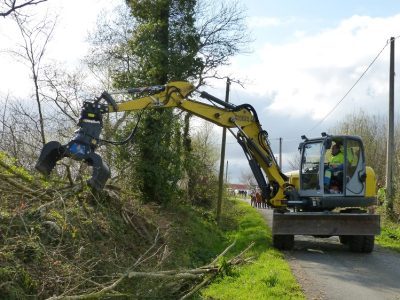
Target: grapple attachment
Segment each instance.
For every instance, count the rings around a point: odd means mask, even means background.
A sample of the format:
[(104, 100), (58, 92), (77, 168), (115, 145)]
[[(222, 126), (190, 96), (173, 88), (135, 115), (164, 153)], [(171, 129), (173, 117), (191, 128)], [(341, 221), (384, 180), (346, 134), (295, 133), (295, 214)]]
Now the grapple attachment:
[[(101, 157), (97, 153), (90, 151), (90, 147), (88, 150), (86, 145), (77, 143), (73, 141), (66, 145), (61, 145), (59, 142), (53, 141), (46, 144), (43, 148), (35, 167), (39, 172), (46, 176), (50, 174), (58, 161), (65, 157), (70, 157), (76, 160), (84, 160), (90, 167), (91, 165), (93, 169), (91, 178), (87, 181), (88, 185), (97, 190), (102, 190), (110, 176), (110, 171), (107, 165), (103, 162)], [(76, 152), (77, 149), (80, 152)]]
[(44, 145), (35, 167), (39, 172), (48, 177), (58, 161), (65, 157), (72, 157), (74, 160), (85, 161), (88, 165), (93, 167), (92, 176), (87, 183), (93, 188), (97, 190), (102, 190), (110, 176), (110, 171), (107, 165), (103, 162), (101, 156), (94, 152), (98, 145), (102, 127), (102, 114), (108, 111), (108, 106), (99, 104), (98, 102), (85, 102), (81, 114), (78, 124), (79, 129), (75, 133), (75, 135), (68, 144), (62, 145), (56, 141), (52, 141)]
[(55, 141), (51, 141), (51, 142), (45, 144), (42, 150), (38, 160), (35, 166), (36, 169), (41, 173), (46, 176), (50, 175), (51, 172), (55, 166), (57, 161), (64, 157), (65, 149), (59, 142)]

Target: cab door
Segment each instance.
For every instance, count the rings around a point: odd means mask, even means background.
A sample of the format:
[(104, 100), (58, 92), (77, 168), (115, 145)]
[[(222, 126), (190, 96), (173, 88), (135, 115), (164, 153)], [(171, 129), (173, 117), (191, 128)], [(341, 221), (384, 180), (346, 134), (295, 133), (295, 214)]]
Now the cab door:
[(300, 196), (308, 197), (321, 195), (321, 171), (320, 173), (321, 165), (321, 157), (323, 153), (323, 144), (321, 140), (307, 142), (302, 145), (301, 161), (300, 172)]
[(350, 137), (345, 140), (345, 152), (344, 150), (345, 158), (345, 164), (346, 164), (344, 173), (345, 177), (345, 196), (364, 196), (366, 187), (365, 186), (366, 170), (366, 166), (363, 145), (361, 141), (355, 137)]

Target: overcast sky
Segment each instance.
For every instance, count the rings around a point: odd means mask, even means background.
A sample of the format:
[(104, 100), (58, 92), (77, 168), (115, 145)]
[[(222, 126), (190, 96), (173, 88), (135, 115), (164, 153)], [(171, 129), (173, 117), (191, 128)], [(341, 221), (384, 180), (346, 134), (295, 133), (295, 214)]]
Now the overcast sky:
[[(249, 103), (256, 108), (264, 129), (269, 132), (274, 152), (278, 155), (278, 138), (283, 137), (284, 165), (283, 171), (287, 171), (287, 159), (295, 154), (301, 135), (315, 136), (332, 128), (336, 122), (347, 114), (356, 113), (361, 109), (386, 116), (388, 103), (389, 47), (388, 45), (371, 68), (332, 114), (327, 115), (359, 78), (379, 52), (384, 48), (391, 36), (396, 37), (400, 36), (400, 1), (392, 0), (324, 0), (241, 0), (241, 5), (246, 8), (248, 23), (254, 43), (250, 45), (252, 53), (233, 57), (231, 66), (221, 71), (245, 82), (244, 88), (233, 84), (230, 101), (236, 104)], [(58, 23), (53, 40), (49, 46), (48, 57), (69, 64), (77, 63), (84, 55), (87, 49), (86, 38), (88, 31), (93, 30), (97, 16), (104, 9), (109, 9), (123, 2), (122, 0), (49, 0), (47, 4), (42, 4), (35, 8), (35, 12), (47, 10), (52, 14), (58, 15)], [(29, 92), (29, 74), (26, 68), (12, 59), (3, 51), (15, 48), (18, 41), (18, 35), (13, 28), (9, 19), (0, 19), (0, 65), (2, 66), (0, 91), (1, 95), (8, 93), (19, 96)], [(248, 172), (247, 164), (240, 149), (231, 138), (227, 146), (227, 159), (229, 163), (229, 180), (239, 182), (241, 172)], [(207, 90), (223, 99), (225, 82), (214, 83), (214, 88)], [(399, 85), (396, 78), (395, 96), (399, 95)], [(396, 119), (400, 111), (396, 104)]]
[[(292, 159), (296, 152), (301, 135), (319, 136), (321, 132), (327, 132), (348, 114), (356, 113), (361, 110), (386, 116), (388, 111), (389, 46), (386, 47), (371, 68), (349, 94), (332, 113), (327, 115), (343, 97), (384, 47), (391, 36), (396, 37), (400, 36), (400, 1), (296, 1), (248, 0), (243, 2), (248, 9), (249, 25), (255, 40), (252, 54), (234, 57), (228, 71), (233, 75), (246, 80), (245, 89), (234, 85), (231, 94), (231, 102), (238, 104), (248, 102), (256, 108), (263, 126), (269, 133), (274, 153), (278, 154), (279, 137), (283, 137), (283, 170), (288, 171), (288, 159)], [(229, 176), (234, 181), (243, 162), (240, 158), (240, 150), (232, 141), (228, 146)], [(399, 85), (396, 78), (395, 95), (399, 95)], [(399, 107), (396, 103), (396, 119), (399, 114)], [(395, 61), (399, 61), (398, 54)]]

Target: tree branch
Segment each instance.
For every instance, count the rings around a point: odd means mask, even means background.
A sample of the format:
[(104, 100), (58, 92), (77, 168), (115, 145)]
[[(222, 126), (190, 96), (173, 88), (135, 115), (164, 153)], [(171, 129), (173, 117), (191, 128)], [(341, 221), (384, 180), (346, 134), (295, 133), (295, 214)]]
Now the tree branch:
[(3, 5), (5, 10), (0, 12), (0, 17), (5, 17), (18, 10), (24, 7), (32, 5), (36, 5), (43, 2), (45, 2), (48, 0), (31, 0), (23, 2), (24, 3), (17, 4), (17, 0), (10, 0), (12, 1), (5, 2)]
[[(201, 288), (203, 287), (217, 275), (223, 272), (226, 265), (229, 266), (236, 265), (243, 262), (248, 262), (248, 260), (242, 258), (245, 253), (254, 245), (254, 242), (250, 244), (247, 248), (233, 258), (227, 261), (227, 264), (222, 267), (217, 265), (218, 260), (226, 254), (235, 244), (235, 242), (230, 245), (209, 264), (205, 266), (193, 269), (183, 270), (174, 270), (158, 271), (142, 272), (131, 270), (129, 270), (123, 274), (116, 280), (107, 286), (103, 286), (101, 290), (86, 294), (67, 296), (54, 296), (46, 300), (74, 300), (93, 299), (100, 298), (106, 295), (106, 293), (114, 292), (114, 290), (124, 279), (139, 278), (167, 279), (180, 280), (197, 280), (204, 277), (200, 284), (198, 284), (188, 293), (184, 295), (181, 299), (186, 299), (195, 293)], [(157, 239), (156, 237), (154, 244), (142, 255), (131, 269), (132, 269), (152, 257), (161, 249), (159, 247), (155, 252), (150, 254), (156, 243)]]

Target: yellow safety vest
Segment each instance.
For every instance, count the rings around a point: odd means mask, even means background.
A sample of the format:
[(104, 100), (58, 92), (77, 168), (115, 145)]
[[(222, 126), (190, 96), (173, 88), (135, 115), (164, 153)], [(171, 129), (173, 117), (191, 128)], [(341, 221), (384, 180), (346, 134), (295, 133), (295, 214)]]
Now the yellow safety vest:
[(342, 152), (340, 152), (336, 155), (331, 157), (330, 160), (330, 164), (332, 164), (339, 165), (344, 163), (344, 156)]
[[(354, 160), (353, 153), (353, 152), (351, 148), (348, 148), (347, 151), (347, 160), (351, 165), (353, 162), (353, 158)], [(344, 153), (344, 149), (343, 145), (341, 146), (340, 147), (340, 152), (343, 153)]]

